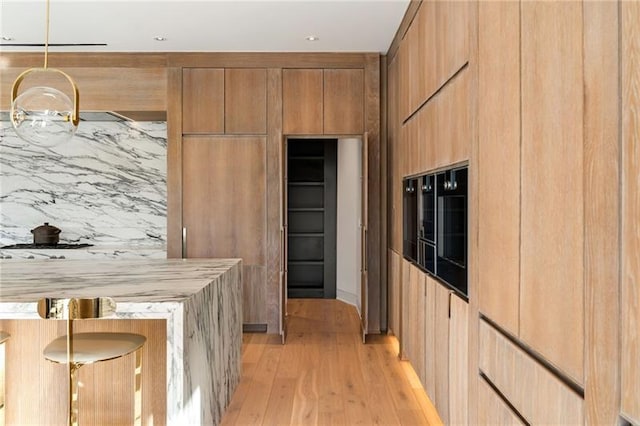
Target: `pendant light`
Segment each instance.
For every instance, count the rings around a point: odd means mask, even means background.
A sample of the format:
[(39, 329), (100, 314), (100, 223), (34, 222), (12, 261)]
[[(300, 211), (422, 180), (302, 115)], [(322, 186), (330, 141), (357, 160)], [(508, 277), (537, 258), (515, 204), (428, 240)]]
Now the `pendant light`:
[[(10, 118), (18, 136), (30, 143), (37, 146), (51, 147), (71, 139), (76, 132), (79, 122), (79, 91), (73, 79), (66, 73), (58, 69), (48, 67), (49, 21), (50, 0), (46, 0), (45, 39), (44, 66), (40, 68), (30, 68), (21, 73), (14, 81), (11, 92), (11, 107)], [(73, 93), (73, 101), (64, 93), (54, 88), (38, 86), (30, 88), (18, 95), (19, 88), (26, 76), (37, 73), (44, 73), (62, 75), (70, 83)]]

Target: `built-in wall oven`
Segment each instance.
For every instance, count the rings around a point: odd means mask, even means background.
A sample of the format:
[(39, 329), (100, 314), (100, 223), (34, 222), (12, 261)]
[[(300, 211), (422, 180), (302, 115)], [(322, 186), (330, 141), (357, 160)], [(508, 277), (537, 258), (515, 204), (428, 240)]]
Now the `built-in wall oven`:
[[(443, 281), (466, 297), (468, 293), (467, 276), (467, 181), (468, 171), (466, 166), (453, 168), (423, 175), (405, 180), (405, 192), (418, 195), (413, 200), (404, 203), (405, 233), (405, 242), (411, 242), (415, 238), (411, 234), (416, 223), (415, 239), (418, 251), (413, 251), (413, 244), (406, 243), (404, 256), (412, 261), (429, 273)], [(406, 188), (412, 188), (408, 192)]]

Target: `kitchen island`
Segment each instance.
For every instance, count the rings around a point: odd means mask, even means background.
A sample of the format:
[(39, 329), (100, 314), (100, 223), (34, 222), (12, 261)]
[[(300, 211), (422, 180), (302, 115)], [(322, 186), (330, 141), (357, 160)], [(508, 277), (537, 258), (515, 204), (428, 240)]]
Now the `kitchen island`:
[[(22, 420), (32, 418), (23, 406), (26, 391), (41, 408), (64, 405), (65, 382), (56, 383), (60, 377), (46, 380), (47, 372), (34, 375), (41, 382), (20, 392), (11, 392), (24, 381), (18, 374), (29, 366), (18, 368), (19, 363), (30, 357), (39, 362), (44, 345), (53, 338), (64, 333), (64, 322), (38, 319), (36, 301), (43, 297), (112, 297), (117, 303), (116, 320), (79, 321), (77, 329), (84, 323), (91, 323), (92, 330), (108, 323), (113, 330), (120, 326), (132, 331), (138, 322), (152, 321), (145, 330), (159, 329), (161, 333), (147, 332), (147, 361), (143, 361), (143, 381), (147, 382), (158, 377), (166, 377), (165, 407), (152, 413), (152, 406), (159, 401), (149, 399), (150, 386), (143, 387), (143, 424), (163, 424), (172, 424), (218, 424), (240, 378), (242, 334), (242, 292), (241, 261), (237, 259), (156, 259), (111, 261), (63, 260), (0, 261), (0, 328), (13, 334), (7, 346), (7, 390), (6, 407), (7, 423), (26, 424)], [(153, 350), (153, 341), (159, 336), (166, 341), (166, 352)], [(166, 371), (154, 372), (150, 365), (166, 358)], [(52, 331), (30, 331), (29, 327), (42, 327), (46, 323), (57, 323)], [(48, 392), (63, 395), (53, 404), (47, 400)], [(106, 392), (114, 392), (109, 382), (90, 385), (107, 388)], [(33, 344), (37, 339), (25, 340), (27, 332), (43, 340)], [(65, 368), (53, 365), (45, 368), (57, 367), (55, 375)], [(82, 406), (83, 390), (81, 390), (80, 413), (82, 422)], [(33, 395), (33, 389), (41, 389), (40, 395)], [(118, 385), (122, 380), (114, 376), (113, 381)], [(47, 365), (42, 360), (41, 371)]]

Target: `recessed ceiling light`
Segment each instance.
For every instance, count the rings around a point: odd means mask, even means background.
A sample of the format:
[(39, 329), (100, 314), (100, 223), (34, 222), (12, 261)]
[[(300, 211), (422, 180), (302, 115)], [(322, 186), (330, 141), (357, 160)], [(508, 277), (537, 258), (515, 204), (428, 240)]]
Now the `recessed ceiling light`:
[(13, 41), (14, 39), (13, 37), (9, 36), (2, 36), (2, 40), (5, 41)]
[(312, 35), (311, 35), (304, 38), (308, 41), (318, 41), (319, 39), (319, 37)]
[(166, 41), (167, 39), (166, 37), (162, 36), (156, 36), (155, 35), (154, 40), (159, 41)]

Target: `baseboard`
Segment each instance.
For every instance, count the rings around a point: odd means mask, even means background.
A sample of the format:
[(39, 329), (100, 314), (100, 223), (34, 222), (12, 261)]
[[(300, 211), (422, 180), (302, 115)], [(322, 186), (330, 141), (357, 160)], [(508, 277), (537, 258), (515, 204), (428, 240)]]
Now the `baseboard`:
[(349, 304), (355, 307), (358, 312), (359, 316), (361, 316), (360, 308), (359, 307), (357, 303), (357, 297), (355, 294), (338, 289), (337, 288), (336, 295), (336, 299), (348, 304)]

